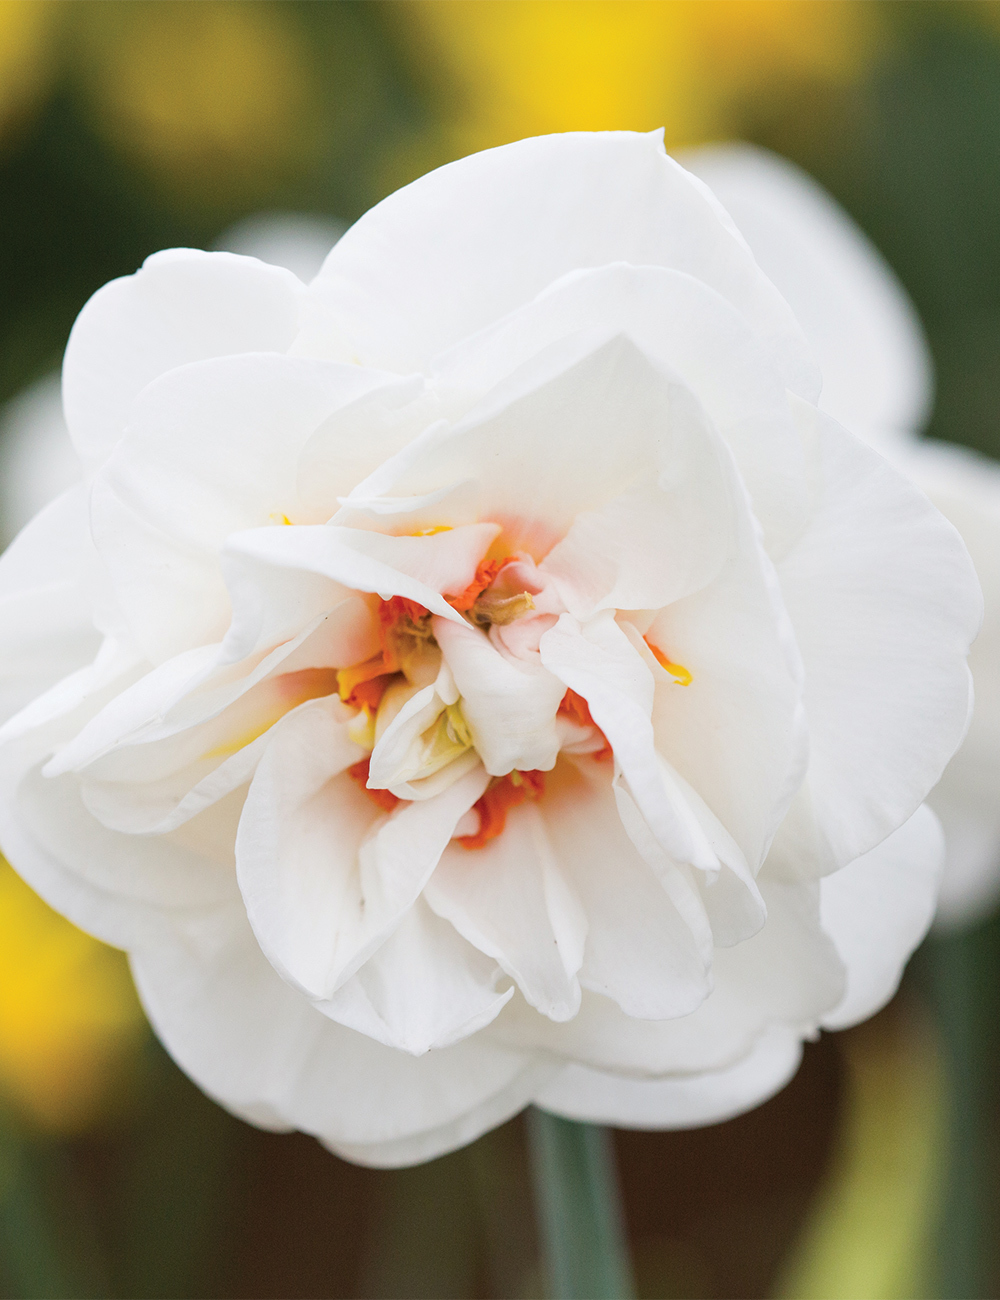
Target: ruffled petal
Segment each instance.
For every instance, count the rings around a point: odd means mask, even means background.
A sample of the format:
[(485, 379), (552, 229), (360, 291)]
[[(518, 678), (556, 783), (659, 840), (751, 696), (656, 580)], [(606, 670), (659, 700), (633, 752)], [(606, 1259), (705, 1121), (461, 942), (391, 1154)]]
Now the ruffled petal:
[[(446, 403), (485, 394), (558, 341), (578, 337), (623, 336), (663, 373), (672, 376), (692, 396), (733, 452), (772, 553), (783, 553), (806, 522), (805, 460), (782, 380), (771, 356), (746, 320), (718, 293), (689, 274), (657, 267), (618, 264), (570, 273), (509, 314), (434, 359), (430, 379)], [(672, 453), (692, 454), (674, 429), (669, 430)]]
[(810, 176), (783, 158), (753, 146), (728, 144), (683, 153), (682, 164), (705, 181), (729, 211), (765, 273), (788, 302), (814, 351), (824, 381), (819, 406), (851, 430), (877, 443), (889, 435), (916, 431), (929, 415), (932, 386), (932, 363), (917, 315), (890, 267), (857, 225)]
[(232, 535), (227, 541), (223, 565), (231, 589), (240, 592), (249, 609), (253, 599), (251, 587), (260, 587), (261, 618), (291, 622), (302, 614), (301, 588), (293, 583), (285, 596), (281, 588), (288, 585), (288, 575), (319, 575), (337, 584), (340, 592), (348, 590), (377, 593), (380, 597), (403, 596), (452, 621), (463, 621), (442, 594), (459, 593), (473, 581), (478, 563), (499, 531), (495, 523), (474, 523), (429, 536), (396, 536), (337, 526), (303, 526), (292, 528), (262, 528)]
[(696, 403), (677, 381), (657, 368), (629, 339), (604, 333), (562, 340), (516, 371), (454, 425), (432, 429), (383, 466), (346, 501), (395, 498), (403, 505), (447, 491), (440, 509), (453, 525), (474, 518), (495, 520), (504, 526), (500, 544), (507, 553), (526, 552), (537, 560), (548, 554), (547, 571), (556, 575), (568, 605), (582, 617), (601, 607), (653, 608), (705, 584), (721, 567), (730, 540), (727, 525), (730, 488), (724, 467), (725, 453), (713, 438)]
[[(655, 690), (652, 719), (657, 749), (699, 794), (738, 845), (755, 875), (803, 777), (808, 759), (808, 728), (803, 706), (804, 674), (799, 651), (775, 571), (759, 540), (753, 519), (745, 502), (734, 513), (735, 544), (720, 574), (703, 589), (662, 609), (645, 630), (645, 641), (623, 625), (654, 678)], [(684, 686), (658, 663), (649, 647), (691, 674)]]
[(747, 1055), (725, 1069), (670, 1078), (646, 1079), (600, 1072), (581, 1065), (568, 1065), (542, 1088), (535, 1101), (542, 1108), (570, 1119), (630, 1129), (687, 1129), (725, 1121), (758, 1106), (782, 1089), (795, 1074), (802, 1056), (802, 1043), (797, 1033), (781, 1026), (772, 1026), (759, 1037)]
[(83, 485), (72, 488), (43, 509), (2, 554), (0, 568), (0, 722), (4, 720), (56, 682), (92, 660), (102, 640), (92, 618), (89, 585), (95, 558), (89, 536), (87, 491)]
[(387, 818), (344, 769), (365, 756), (348, 738), (343, 707), (337, 699), (308, 702), (279, 722), (250, 787), (236, 841), (237, 872), (250, 921), (265, 953), (282, 975), (317, 1002), (330, 998), (392, 933), (432, 873), (460, 818), (481, 795), (488, 779), (480, 767), (431, 800), (403, 805)]
[(132, 412), (128, 433), (95, 479), (92, 502), (93, 537), (131, 631), (154, 664), (193, 646), (223, 639), (230, 617), (230, 605), (218, 554), (229, 534), (262, 525), (301, 520), (296, 485), (296, 459), (301, 448), (329, 413), (387, 382), (386, 377), (357, 367), (269, 355), (216, 358), (165, 375), (143, 392)]
[(197, 827), (194, 847), (174, 834), (147, 839), (118, 833), (101, 825), (84, 807), (74, 777), (44, 778), (36, 768), (24, 775), (11, 795), (5, 791), (0, 818), (0, 843), (9, 861), (42, 897), (81, 928), (118, 947), (131, 948), (141, 942), (158, 942), (172, 915), (193, 914), (237, 894), (231, 849), (235, 826), (232, 810), (221, 803), (202, 816), (224, 823), (216, 834), (204, 823)]
[(290, 710), (308, 699), (335, 693), (334, 667), (362, 661), (376, 651), (377, 641), (370, 609), (360, 597), (350, 596), (291, 640), (254, 663), (220, 664), (220, 647), (201, 647), (144, 674), (135, 682), (119, 681), (119, 690), (67, 743), (59, 746), (45, 769), (49, 777), (74, 770), (84, 775), (87, 801), (93, 792), (107, 811), (116, 806), (129, 824), (117, 827), (135, 832), (164, 829), (159, 820), (223, 759), (250, 744)]
[(372, 1165), (399, 1165), (431, 1159), (468, 1142), (523, 1108), (554, 1067), (483, 1039), (482, 1035), (416, 1058), (332, 1022), (278, 976), (259, 950), (240, 908), (205, 915), (201, 924), (132, 953), (132, 966), (141, 997), (155, 1029), (182, 1068), (223, 1105), (259, 1125), (274, 1128), (295, 1127), (315, 1135), (347, 1158)]
[(589, 993), (583, 997), (579, 1014), (568, 1023), (551, 1024), (516, 997), (484, 1034), (522, 1050), (543, 1050), (597, 1070), (649, 1076), (696, 1074), (728, 1068), (746, 1056), (770, 1025), (781, 1025), (802, 1037), (814, 1032), (822, 1016), (841, 1002), (845, 987), (844, 965), (820, 924), (818, 884), (792, 884), (762, 879), (761, 889), (768, 911), (767, 924), (747, 941), (715, 952), (712, 971), (713, 991), (691, 1014), (659, 1021), (630, 1018), (610, 999)]
[(961, 534), (971, 556), (985, 596), (985, 618), (968, 658), (975, 686), (975, 707), (967, 736), (927, 800), (944, 825), (948, 861), (941, 888), (935, 924), (944, 927), (966, 925), (989, 913), (1000, 891), (1000, 803), (995, 794), (1000, 785), (1000, 465), (965, 448), (925, 440), (915, 441), (894, 451), (894, 462), (916, 482)]
[(613, 999), (627, 1015), (643, 1019), (664, 1019), (689, 1013), (703, 1001), (711, 987), (708, 962), (689, 925), (625, 834), (612, 793), (610, 764), (583, 757), (578, 764), (562, 763), (548, 780), (541, 810), (552, 849), (582, 903), (587, 919), (587, 938), (579, 976), (581, 987)]
[[(916, 489), (877, 455), (821, 414), (802, 406), (804, 435), (815, 442), (823, 491), (813, 522), (793, 551), (778, 566), (779, 580), (805, 666), (805, 707), (810, 729), (809, 799), (833, 866), (845, 865), (870, 850), (917, 810), (963, 737), (971, 710), (971, 679), (965, 658), (981, 617), (982, 599), (971, 562), (959, 535)], [(793, 873), (812, 869), (780, 829), (772, 851), (775, 867)]]
[(451, 922), (463, 937), (494, 959), (517, 983), (526, 999), (550, 1019), (565, 1020), (574, 1015), (580, 1004), (580, 988), (577, 978), (583, 959), (587, 920), (579, 899), (551, 847), (539, 809), (529, 804), (511, 810), (502, 834), (476, 851), (453, 845), (447, 849), (425, 889), (425, 898), (436, 913)]
[(825, 1028), (840, 1029), (868, 1018), (888, 1002), (897, 989), (906, 961), (926, 933), (932, 919), (945, 858), (945, 844), (941, 826), (925, 805), (877, 848), (821, 881), (821, 921), (825, 932), (833, 939), (847, 972), (847, 985), (843, 1000), (822, 1018)]
[(792, 314), (759, 270), (725, 213), (707, 189), (664, 154), (662, 133), (609, 132), (556, 135), (528, 139), (452, 162), (393, 194), (366, 214), (335, 246), (311, 289), (326, 306), (333, 329), (352, 340), (362, 363), (405, 372), (421, 370), (435, 354), (512, 310), (570, 271), (618, 262), (667, 267), (690, 273), (723, 294), (749, 320), (778, 358), (786, 384), (810, 397), (819, 387)]
[(495, 1018), (514, 992), (513, 985), (498, 993), (497, 984), (504, 978), (498, 965), (460, 937), (453, 927), (434, 913), (419, 897), (387, 940), (329, 1000), (315, 1004), (331, 1018), (388, 1046), (419, 1055), (431, 1049), (441, 1049), (470, 1036)]
[(285, 352), (298, 332), (301, 306), (307, 294), (303, 285), (289, 272), (248, 257), (183, 249), (155, 253), (136, 274), (112, 281), (94, 295), (80, 313), (70, 335), (63, 366), (63, 397), (67, 423), (79, 454), (89, 465), (100, 463), (115, 446), (125, 427), (133, 400), (152, 380), (179, 366), (209, 358), (252, 352)]
[[(654, 689), (652, 674), (609, 610), (603, 612), (582, 627), (569, 615), (561, 615), (558, 624), (540, 639), (541, 662), (563, 683), (586, 700), (594, 721), (612, 745), (616, 765), (627, 784), (626, 793), (661, 849), (674, 863), (691, 865), (713, 872), (720, 865), (696, 817), (665, 781), (655, 747), (651, 717)], [(624, 821), (631, 837), (638, 833), (632, 818)]]
[(458, 623), (436, 618), (431, 623), (462, 700), (462, 709), (477, 751), (488, 773), (499, 777), (515, 769), (549, 771), (555, 764), (560, 742), (556, 727), (556, 713), (566, 690), (562, 682), (538, 663), (516, 661), (500, 653), (484, 633), (464, 622)]

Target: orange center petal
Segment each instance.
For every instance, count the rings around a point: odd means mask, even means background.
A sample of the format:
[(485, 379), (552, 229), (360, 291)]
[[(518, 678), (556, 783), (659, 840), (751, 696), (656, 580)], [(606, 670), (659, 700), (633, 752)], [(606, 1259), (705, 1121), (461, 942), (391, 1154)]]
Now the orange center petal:
[(545, 772), (535, 770), (513, 772), (494, 780), (474, 806), (480, 817), (480, 826), (475, 834), (457, 838), (459, 843), (467, 850), (480, 849), (501, 834), (505, 826), (508, 811), (528, 800), (537, 800), (545, 793)]
[(369, 755), (347, 769), (348, 775), (360, 785), (371, 800), (380, 808), (387, 812), (392, 812), (398, 804), (402, 801), (388, 790), (368, 788), (367, 784), (371, 760)]
[(612, 752), (612, 747), (601, 729), (596, 724), (593, 719), (586, 699), (568, 688), (558, 708), (558, 713), (568, 717), (583, 726), (591, 726), (600, 734), (604, 742), (601, 749), (594, 752), (593, 757), (598, 760), (611, 756)]

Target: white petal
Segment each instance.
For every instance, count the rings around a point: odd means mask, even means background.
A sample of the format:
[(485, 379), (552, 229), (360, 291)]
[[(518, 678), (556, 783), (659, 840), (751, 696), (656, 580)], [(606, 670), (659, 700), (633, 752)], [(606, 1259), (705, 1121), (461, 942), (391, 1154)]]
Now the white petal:
[[(981, 616), (981, 598), (970, 559), (957, 533), (912, 486), (877, 455), (825, 417), (802, 406), (805, 434), (815, 439), (824, 489), (814, 520), (794, 550), (778, 566), (779, 580), (805, 666), (805, 705), (810, 733), (809, 799), (835, 864), (843, 865), (871, 849), (917, 810), (963, 737), (971, 708), (971, 680), (965, 660)], [(775, 857), (792, 858), (782, 847), (783, 829), (775, 839)]]
[(967, 924), (989, 913), (1000, 891), (1000, 803), (995, 794), (1000, 785), (1000, 468), (995, 461), (963, 448), (923, 439), (895, 451), (894, 462), (920, 486), (960, 533), (969, 550), (985, 596), (985, 619), (968, 658), (975, 686), (975, 706), (968, 734), (927, 801), (944, 824), (948, 861), (939, 898), (935, 924), (946, 928)]
[[(691, 275), (658, 267), (619, 264), (570, 273), (506, 316), (433, 360), (433, 381), (444, 399), (484, 394), (555, 342), (576, 335), (620, 335), (628, 339), (665, 374), (672, 375), (690, 392), (734, 454), (772, 548), (781, 553), (805, 523), (805, 466), (801, 445), (787, 403), (786, 389), (772, 357), (747, 321), (718, 293)], [(672, 430), (665, 436), (678, 442)]]
[(513, 770), (550, 770), (555, 763), (559, 748), (559, 737), (555, 725), (556, 713), (566, 689), (562, 682), (539, 664), (518, 662), (498, 652), (486, 634), (464, 622), (458, 623), (435, 618), (431, 624), (462, 699), (462, 710), (473, 737), (475, 747), (488, 773), (499, 777)]
[[(694, 788), (658, 754), (661, 778), (674, 806), (683, 808), (693, 820), (717, 861), (717, 866), (689, 875), (698, 890), (710, 927), (716, 948), (730, 947), (747, 939), (757, 932), (765, 922), (767, 912), (753, 873), (740, 847)], [(661, 858), (655, 868), (661, 880), (667, 875), (667, 867)], [(620, 807), (623, 798), (618, 778), (615, 791)]]
[(105, 827), (130, 834), (161, 835), (177, 829), (249, 782), (270, 740), (266, 732), (221, 761), (213, 758), (190, 764), (167, 776), (132, 782), (116, 782), (82, 779), (80, 789), (84, 805)]
[[(362, 395), (324, 420), (304, 446), (298, 459), (297, 476), (297, 496), (306, 512), (328, 519), (333, 515), (338, 498), (348, 495), (359, 484), (428, 427), (440, 422), (442, 414), (437, 396), (427, 390), (421, 376), (411, 376), (384, 385)], [(336, 518), (337, 523), (354, 522)]]
[(89, 536), (86, 489), (82, 485), (69, 490), (49, 505), (26, 527), (0, 557), (0, 689), (0, 722), (5, 720), (42, 691), (93, 659), (101, 640), (92, 618), (88, 585), (94, 558)]
[(855, 433), (876, 441), (886, 433), (916, 431), (929, 415), (932, 381), (931, 359), (916, 313), (892, 270), (856, 224), (811, 177), (784, 159), (754, 146), (727, 144), (684, 153), (679, 161), (707, 183), (732, 216), (765, 274), (787, 300), (813, 348), (824, 379), (820, 406)]
[[(627, 488), (598, 508), (579, 512), (564, 538), (549, 552), (540, 568), (553, 579), (569, 611), (582, 620), (602, 609), (658, 609), (703, 587), (717, 575), (732, 547), (733, 491), (726, 451), (716, 442), (700, 409), (685, 389), (675, 384), (662, 384), (658, 398), (648, 369), (640, 364), (626, 381), (629, 403), (637, 407), (643, 386), (650, 401), (649, 410), (636, 412), (638, 425), (645, 416), (651, 438), (644, 455), (632, 453), (631, 464), (636, 476)], [(594, 402), (593, 415), (612, 419)]]
[(944, 840), (938, 821), (925, 805), (875, 849), (821, 881), (821, 919), (824, 930), (831, 936), (847, 970), (847, 988), (842, 1002), (822, 1018), (825, 1027), (838, 1029), (863, 1021), (880, 1009), (896, 991), (905, 963), (926, 932), (933, 917), (945, 854)]
[(471, 943), (496, 960), (517, 983), (525, 997), (546, 1016), (562, 1021), (574, 1015), (579, 1007), (580, 988), (576, 977), (582, 963), (587, 923), (580, 901), (556, 858), (547, 837), (544, 822), (535, 806), (523, 805), (510, 811), (503, 832), (483, 847), (472, 851), (456, 845), (449, 846), (425, 889), (425, 898), (437, 914), (449, 921)]
[(645, 632), (648, 643), (691, 673), (691, 681), (682, 686), (658, 664), (641, 639), (624, 627), (652, 673), (656, 686), (652, 717), (657, 749), (700, 795), (739, 845), (755, 874), (806, 770), (808, 737), (803, 706), (804, 674), (794, 633), (771, 562), (763, 551), (746, 504), (734, 513), (735, 543), (722, 571), (709, 585), (661, 610)]
[(304, 288), (292, 273), (247, 257), (179, 249), (154, 254), (135, 275), (112, 281), (90, 298), (73, 327), (64, 360), (63, 392), (67, 422), (79, 453), (86, 462), (98, 463), (106, 457), (122, 434), (132, 401), (146, 385), (169, 370), (202, 359), (249, 352), (284, 352), (296, 336)]
[(374, 803), (344, 769), (365, 755), (348, 740), (339, 701), (317, 700), (304, 705), (279, 723), (251, 784), (236, 841), (238, 876), (250, 921), (265, 953), (282, 975), (318, 1002), (330, 997), (390, 935), (419, 894), (460, 819), (480, 796), (488, 779), (482, 768), (469, 774), (432, 800), (400, 806), (390, 817), (380, 816)]
[(332, 665), (359, 662), (370, 656), (377, 646), (370, 611), (359, 597), (350, 597), (295, 638), (256, 662), (232, 665), (220, 662), (210, 646), (164, 664), (133, 683), (120, 680), (118, 692), (49, 760), (46, 775), (72, 770), (84, 773), (83, 800), (104, 825), (133, 833), (162, 833), (183, 823), (251, 777), (263, 747), (256, 741), (285, 713), (308, 699), (336, 693)]
[(552, 846), (565, 874), (580, 897), (589, 924), (580, 981), (582, 987), (613, 999), (627, 1015), (643, 1019), (664, 1019), (689, 1013), (705, 999), (710, 988), (708, 963), (688, 924), (625, 834), (611, 792), (610, 765), (585, 758), (577, 766), (565, 762), (549, 777), (541, 810)]
[(279, 977), (263, 957), (239, 908), (207, 917), (199, 932), (178, 935), (132, 954), (132, 966), (145, 1007), (157, 1031), (183, 1069), (222, 1104), (257, 1123), (276, 1128), (296, 1127), (315, 1135), (351, 1160), (378, 1165), (415, 1164), (462, 1145), (521, 1109), (553, 1068), (477, 1037), (418, 1058), (387, 1047), (331, 1021)]
[(429, 430), (358, 488), (358, 496), (426, 500), (430, 494), (454, 488), (457, 498), (444, 501), (450, 523), (462, 522), (456, 505), (503, 524), (503, 548), (541, 558), (570, 533), (549, 559), (562, 584), (579, 588), (577, 612), (586, 616), (596, 606), (654, 607), (704, 584), (720, 568), (729, 539), (726, 527), (728, 486), (722, 464), (726, 454), (715, 444), (696, 405), (674, 378), (658, 369), (629, 339), (602, 331), (562, 339), (516, 371), (452, 427)]
[(67, 744), (61, 747), (46, 768), (46, 775), (53, 777), (88, 766), (122, 743), (136, 738), (151, 722), (158, 723), (174, 704), (194, 688), (201, 685), (218, 660), (218, 646), (204, 646), (175, 657), (119, 691)]
[(59, 721), (61, 725), (47, 738), (53, 742), (38, 749), (38, 756), (51, 754), (67, 736), (71, 737), (106, 705), (144, 676), (148, 666), (131, 646), (120, 644), (112, 638), (105, 638), (95, 656), (87, 663), (35, 697), (0, 728), (0, 742), (6, 745), (41, 729), (49, 730), (49, 724)]
[(598, 1071), (579, 1065), (568, 1065), (538, 1093), (535, 1103), (544, 1109), (572, 1119), (630, 1129), (686, 1129), (721, 1122), (762, 1104), (786, 1085), (797, 1070), (803, 1052), (798, 1034), (776, 1025), (763, 1033), (747, 1055), (722, 1070), (667, 1078), (642, 1079)]
[(579, 1014), (569, 1022), (553, 1025), (517, 998), (485, 1032), (491, 1038), (525, 1050), (544, 1050), (598, 1070), (649, 1076), (698, 1073), (723, 1069), (742, 1059), (771, 1024), (793, 1028), (799, 1036), (813, 1034), (822, 1016), (838, 1004), (844, 993), (844, 969), (833, 944), (820, 926), (818, 884), (792, 884), (762, 880), (761, 888), (768, 910), (768, 923), (748, 941), (715, 952), (712, 974), (714, 987), (708, 997), (690, 1014), (659, 1021), (635, 1019), (625, 1015), (611, 999), (585, 993)]
[(154, 664), (190, 647), (223, 638), (231, 607), (219, 563), (219, 550), (231, 532), (298, 518), (296, 456), (320, 423), (333, 411), (387, 382), (386, 377), (357, 367), (270, 355), (218, 358), (169, 373), (148, 387), (134, 404), (127, 433), (94, 483), (92, 521), (95, 541), (131, 630)]
[(791, 314), (756, 266), (733, 227), (708, 191), (664, 154), (661, 134), (612, 133), (559, 135), (529, 139), (462, 159), (427, 175), (374, 207), (338, 242), (313, 285), (338, 328), (353, 339), (361, 361), (404, 372), (422, 369), (428, 358), (528, 300), (568, 271), (616, 262), (672, 267), (702, 279), (730, 300), (780, 356), (787, 382), (810, 396), (816, 383)]
[(237, 893), (232, 863), (217, 862), (210, 854), (194, 850), (169, 835), (149, 839), (120, 834), (101, 826), (82, 805), (76, 780), (71, 775), (47, 780), (37, 770), (27, 773), (12, 796), (5, 793), (0, 831), (2, 850), (18, 871), (49, 903), (83, 929), (119, 947), (131, 947), (143, 940), (153, 942), (161, 935), (171, 912), (180, 913), (213, 906)]
[[(393, 595), (404, 596), (453, 621), (462, 620), (440, 593), (457, 594), (472, 582), (479, 562), (499, 530), (493, 522), (456, 527), (429, 537), (391, 536), (359, 529), (330, 526), (304, 526), (293, 528), (262, 528), (232, 535), (226, 545), (224, 568), (230, 586), (242, 589), (243, 584), (272, 582), (264, 591), (280, 596), (280, 583), (286, 582), (289, 571), (322, 575), (345, 588), (377, 593), (386, 600)], [(269, 580), (267, 569), (275, 571)]]
[[(654, 688), (651, 672), (609, 611), (604, 611), (581, 628), (570, 615), (562, 615), (557, 625), (543, 636), (539, 645), (542, 661), (561, 681), (586, 700), (595, 724), (602, 730), (613, 748), (615, 760), (627, 783), (630, 796), (658, 845), (674, 862), (689, 864), (711, 871), (720, 865), (697, 821), (681, 800), (673, 799), (664, 781), (655, 747), (651, 716)], [(636, 828), (625, 822), (630, 834)]]
[(384, 944), (367, 961), (330, 999), (316, 1005), (334, 1020), (388, 1045), (417, 1055), (453, 1044), (471, 1035), (494, 1019), (513, 994), (513, 986), (497, 993), (497, 985), (502, 976), (499, 966), (461, 938), (449, 923), (437, 917), (422, 899), (416, 901)]

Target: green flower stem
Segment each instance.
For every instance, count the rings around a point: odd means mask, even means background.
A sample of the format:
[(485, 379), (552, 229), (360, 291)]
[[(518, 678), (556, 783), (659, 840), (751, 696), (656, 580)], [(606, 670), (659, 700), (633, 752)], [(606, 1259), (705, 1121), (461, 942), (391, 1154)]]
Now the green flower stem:
[(934, 1006), (944, 1047), (950, 1095), (949, 1166), (943, 1190), (943, 1206), (936, 1245), (937, 1288), (934, 1294), (946, 1300), (995, 1294), (999, 1253), (990, 1217), (996, 1202), (1000, 1173), (996, 1116), (999, 1095), (995, 1067), (1000, 1042), (997, 990), (1000, 986), (1000, 915), (981, 924), (958, 933), (932, 936), (920, 951), (913, 970)]
[(533, 1179), (540, 1236), (552, 1300), (627, 1300), (634, 1295), (615, 1161), (610, 1133), (603, 1127), (566, 1120), (533, 1108), (527, 1115)]

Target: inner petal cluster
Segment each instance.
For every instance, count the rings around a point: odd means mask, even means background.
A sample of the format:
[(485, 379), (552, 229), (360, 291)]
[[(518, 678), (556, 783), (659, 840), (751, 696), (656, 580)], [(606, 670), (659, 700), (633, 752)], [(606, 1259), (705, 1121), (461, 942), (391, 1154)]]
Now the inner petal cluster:
[[(474, 733), (463, 707), (464, 702), (435, 631), (433, 612), (413, 599), (397, 595), (379, 600), (376, 612), (380, 650), (376, 655), (334, 673), (339, 698), (357, 713), (347, 729), (351, 740), (370, 753), (347, 770), (379, 808), (391, 813), (400, 803), (429, 798), (450, 786), (480, 761)], [(508, 661), (537, 660), (539, 638), (557, 620), (552, 597), (529, 556), (484, 557), (468, 587), (445, 600), (482, 636), (489, 638)], [(485, 792), (457, 829), (455, 840), (466, 849), (480, 849), (503, 832), (509, 810), (545, 794), (545, 770), (516, 766), (492, 776)], [(592, 717), (586, 698), (566, 687), (554, 708), (559, 755), (603, 761), (613, 757), (612, 745)], [(683, 686), (691, 681), (691, 673), (647, 641), (656, 660)]]

